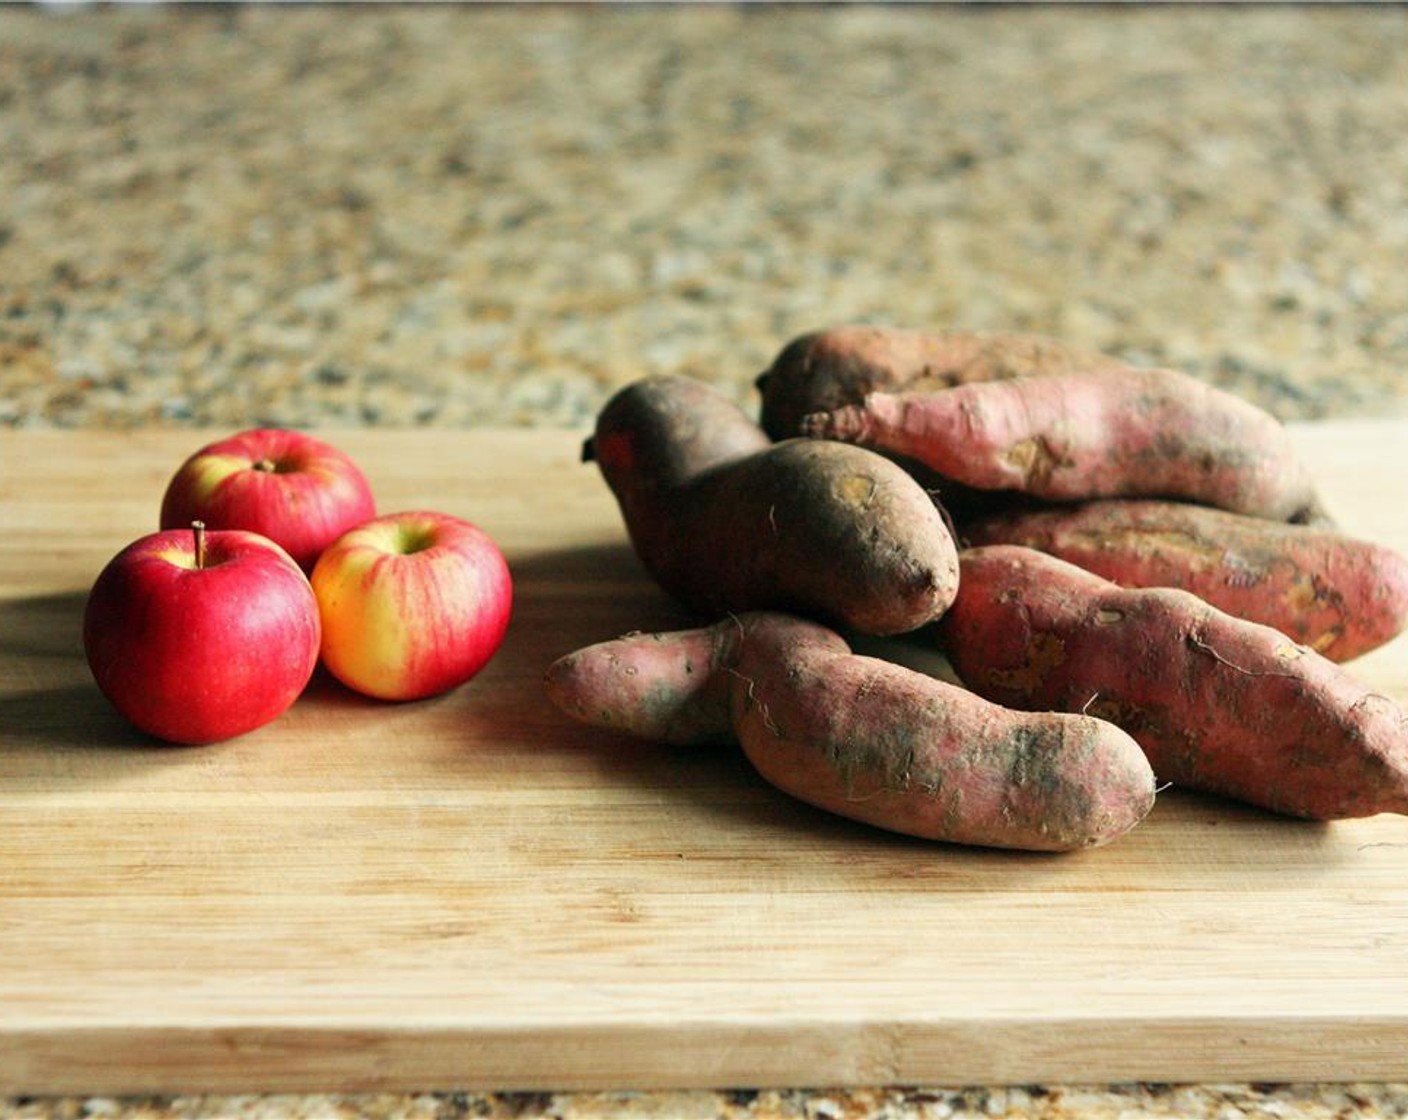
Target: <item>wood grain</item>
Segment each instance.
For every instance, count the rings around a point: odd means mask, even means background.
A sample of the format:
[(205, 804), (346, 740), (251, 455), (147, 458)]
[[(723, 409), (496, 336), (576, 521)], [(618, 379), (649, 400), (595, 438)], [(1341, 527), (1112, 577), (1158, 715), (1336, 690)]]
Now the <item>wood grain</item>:
[[(249, 737), (206, 748), (157, 747), (128, 729), (95, 692), (82, 657), (78, 627), (87, 587), (111, 553), (152, 528), (166, 477), (202, 437), (189, 432), (0, 434), (0, 1093), (730, 1086), (1121, 1080), (1403, 1079), (1408, 1076), (1408, 818), (1308, 825), (1206, 797), (1166, 792), (1145, 824), (1110, 848), (1071, 856), (1035, 856), (923, 844), (829, 817), (772, 791), (732, 751), (672, 752), (570, 724), (541, 698), (540, 672), (560, 652), (632, 629), (685, 624), (686, 618), (644, 579), (597, 473), (578, 462), (578, 432), (363, 432), (329, 433), (368, 469), (382, 509), (435, 507), (476, 521), (502, 542), (516, 576), (516, 615), (502, 653), (478, 679), (445, 698), (402, 706), (363, 701), (321, 677), (288, 715)], [(1330, 505), (1347, 529), (1408, 550), (1408, 424), (1359, 422), (1296, 428)], [(1355, 664), (1378, 689), (1408, 703), (1408, 641), (1402, 639)]]

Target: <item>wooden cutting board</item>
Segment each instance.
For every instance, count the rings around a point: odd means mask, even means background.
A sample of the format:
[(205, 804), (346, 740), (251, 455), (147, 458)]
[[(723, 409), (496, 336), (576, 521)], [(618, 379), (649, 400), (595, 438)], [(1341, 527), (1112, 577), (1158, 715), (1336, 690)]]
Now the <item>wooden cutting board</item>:
[[(703, 1087), (904, 1083), (1408, 1078), (1408, 818), (1313, 825), (1169, 790), (1143, 825), (1111, 847), (1078, 855), (1040, 856), (919, 843), (830, 817), (766, 787), (734, 751), (674, 752), (570, 724), (542, 699), (539, 674), (557, 654), (629, 630), (686, 622), (641, 574), (597, 471), (578, 462), (580, 433), (543, 431), (333, 433), (371, 475), (382, 509), (433, 507), (477, 521), (503, 544), (516, 576), (516, 616), (501, 655), (472, 683), (441, 699), (402, 706), (361, 700), (322, 678), (280, 721), (242, 739), (204, 748), (157, 747), (128, 730), (92, 687), (78, 637), (85, 592), (102, 564), (126, 542), (152, 529), (165, 479), (203, 435), (0, 432), (0, 1093), (71, 1092)], [(1408, 550), (1408, 422), (1359, 422), (1296, 429), (1329, 503), (1348, 529)], [(1364, 680), (1408, 704), (1408, 638), (1356, 663)]]

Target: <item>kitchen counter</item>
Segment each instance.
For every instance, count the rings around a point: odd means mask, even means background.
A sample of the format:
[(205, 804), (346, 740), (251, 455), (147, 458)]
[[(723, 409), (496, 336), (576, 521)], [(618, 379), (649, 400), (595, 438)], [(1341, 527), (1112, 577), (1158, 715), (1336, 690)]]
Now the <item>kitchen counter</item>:
[(1115, 1086), (997, 1087), (642, 1093), (458, 1093), (146, 1098), (132, 1099), (93, 1098), (12, 1102), (9, 1110), (0, 1098), (0, 1115), (9, 1120), (354, 1120), (995, 1120), (1224, 1120), (1263, 1116), (1286, 1120), (1341, 1120), (1404, 1117), (1408, 1086), (1338, 1085)]
[[(0, 425), (18, 427), (583, 426), (614, 387), (648, 373), (681, 372), (713, 381), (753, 408), (753, 379), (788, 338), (838, 321), (1029, 330), (1205, 377), (1291, 419), (1408, 413), (1408, 149), (1400, 141), (1408, 109), (1408, 12), (1400, 8), (334, 7), (2, 10), (0, 27)], [(1408, 1085), (1054, 1086), (829, 1090), (821, 1069), (814, 1089), (653, 1094), (452, 1093), (382, 1096), (0, 1100), (0, 1117), (382, 1116), (847, 1118), (1279, 1115), (1285, 1117), (1408, 1115)]]

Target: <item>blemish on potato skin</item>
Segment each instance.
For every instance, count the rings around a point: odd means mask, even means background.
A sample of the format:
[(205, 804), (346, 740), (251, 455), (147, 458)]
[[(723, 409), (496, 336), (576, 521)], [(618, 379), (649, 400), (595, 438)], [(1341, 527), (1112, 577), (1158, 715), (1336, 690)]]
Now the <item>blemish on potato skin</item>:
[(1325, 596), (1315, 577), (1307, 574), (1301, 574), (1288, 585), (1283, 597), (1288, 607), (1295, 611), (1306, 612), (1327, 605)]
[(1008, 772), (1009, 784), (1016, 790), (1024, 792), (1033, 786), (1040, 788), (1051, 788), (1055, 776), (1052, 761), (1053, 755), (1048, 733), (1042, 728), (1025, 724), (1015, 724), (1009, 731), (1003, 744), (1004, 750), (1009, 756)]
[(1099, 696), (1092, 700), (1085, 710), (1086, 714), (1113, 724), (1132, 734), (1159, 727), (1158, 723), (1145, 708), (1117, 697)]
[(1001, 457), (1004, 464), (1012, 469), (1020, 479), (1020, 489), (1040, 489), (1046, 487), (1058, 469), (1072, 465), (1069, 456), (1060, 453), (1049, 438), (1042, 436), (1034, 436), (1010, 445)]
[(1048, 674), (1065, 661), (1065, 646), (1063, 641), (1053, 633), (1039, 632), (1032, 635), (1028, 646), (1026, 659), (1021, 665), (1008, 669), (992, 668), (988, 674), (988, 680), (994, 686), (1002, 689), (1024, 693), (1030, 693), (1038, 690)]
[(1310, 644), (1310, 648), (1323, 655), (1328, 655), (1335, 645), (1343, 638), (1345, 631), (1344, 626), (1340, 625), (1327, 629)]
[(868, 508), (873, 501), (878, 488), (876, 480), (872, 476), (853, 474), (843, 477), (838, 484), (838, 491), (846, 501), (862, 509)]

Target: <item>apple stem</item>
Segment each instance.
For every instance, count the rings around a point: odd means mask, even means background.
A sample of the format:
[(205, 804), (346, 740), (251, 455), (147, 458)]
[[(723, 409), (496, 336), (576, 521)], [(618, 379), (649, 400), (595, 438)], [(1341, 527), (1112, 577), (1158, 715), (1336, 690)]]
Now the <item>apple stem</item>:
[(278, 464), (272, 459), (268, 457), (264, 457), (254, 463), (253, 468), (260, 471), (271, 473), (277, 472), (278, 468)]
[(202, 570), (205, 566), (206, 555), (205, 524), (201, 521), (197, 520), (192, 522), (192, 528), (194, 539), (195, 561), (195, 567)]

